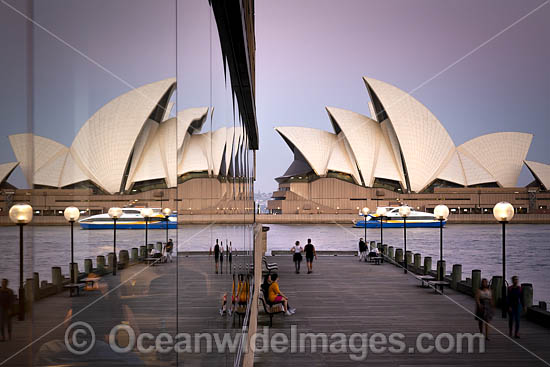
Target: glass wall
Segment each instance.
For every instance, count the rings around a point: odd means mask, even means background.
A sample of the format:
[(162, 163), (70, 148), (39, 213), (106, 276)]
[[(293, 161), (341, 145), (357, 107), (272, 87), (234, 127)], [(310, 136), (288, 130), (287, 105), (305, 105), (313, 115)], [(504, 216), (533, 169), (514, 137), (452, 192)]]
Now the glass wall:
[[(237, 98), (235, 73), (230, 69), (237, 59), (227, 51), (238, 46), (225, 44), (228, 31), (235, 30), (230, 23), (221, 27), (209, 1), (97, 1), (88, 3), (53, 0), (2, 3), (0, 15), (3, 44), (7, 46), (2, 69), (2, 136), (0, 237), (3, 244), (0, 277), (7, 279), (9, 313), (12, 325), (11, 340), (0, 344), (0, 364), (15, 365), (233, 365), (242, 361), (240, 332), (247, 321), (253, 284), (251, 274), (254, 244), (254, 147), (257, 137), (244, 120), (242, 96)], [(33, 215), (25, 226), (21, 215), (19, 226), (10, 219), (18, 204), (31, 206)], [(225, 337), (234, 342), (222, 346)]]

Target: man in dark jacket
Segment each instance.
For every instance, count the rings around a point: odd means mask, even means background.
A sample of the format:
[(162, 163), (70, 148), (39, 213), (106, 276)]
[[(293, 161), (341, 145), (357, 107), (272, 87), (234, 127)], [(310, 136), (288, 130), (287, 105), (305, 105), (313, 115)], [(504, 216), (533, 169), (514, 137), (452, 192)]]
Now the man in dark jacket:
[(514, 335), (515, 338), (519, 338), (519, 327), (521, 315), (523, 307), (522, 290), (519, 284), (519, 280), (517, 276), (512, 276), (512, 285), (508, 288), (507, 299), (508, 310), (509, 318), (509, 334), (511, 338), (512, 332), (515, 324)]

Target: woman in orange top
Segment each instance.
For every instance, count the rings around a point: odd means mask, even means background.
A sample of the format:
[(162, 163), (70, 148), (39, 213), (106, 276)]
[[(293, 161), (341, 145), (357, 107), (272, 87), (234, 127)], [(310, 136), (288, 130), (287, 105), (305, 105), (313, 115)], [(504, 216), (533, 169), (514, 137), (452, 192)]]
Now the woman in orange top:
[(278, 303), (283, 303), (283, 305), (287, 315), (289, 316), (295, 313), (296, 309), (288, 307), (288, 299), (280, 290), (278, 284), (278, 276), (276, 273), (271, 275), (271, 280), (272, 282), (269, 288), (268, 292), (268, 296), (269, 302), (273, 304)]

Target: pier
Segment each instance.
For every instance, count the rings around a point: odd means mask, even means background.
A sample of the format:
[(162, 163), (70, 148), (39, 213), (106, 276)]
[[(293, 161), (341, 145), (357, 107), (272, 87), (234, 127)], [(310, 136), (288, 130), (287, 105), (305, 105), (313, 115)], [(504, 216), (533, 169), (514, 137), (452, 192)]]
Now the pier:
[[(304, 352), (282, 353), (255, 351), (253, 360), (256, 366), (282, 366), (290, 362), (297, 366), (350, 366), (368, 362), (378, 366), (420, 365), (487, 366), (542, 366), (547, 365), (529, 351), (546, 361), (550, 361), (550, 351), (547, 347), (550, 339), (550, 329), (522, 318), (521, 340), (507, 338), (507, 323), (496, 309), (492, 325), (500, 331), (490, 330), (490, 340), (485, 343), (485, 352), (480, 354), (476, 343), (475, 352), (423, 353), (412, 351), (419, 333), (440, 334), (477, 333), (477, 323), (473, 316), (474, 300), (468, 294), (447, 288), (443, 295), (430, 288), (423, 288), (414, 273), (418, 256), (407, 256), (411, 262), (411, 270), (406, 274), (388, 258), (380, 265), (362, 262), (350, 252), (332, 253), (318, 256), (312, 274), (306, 274), (304, 261), (301, 274), (295, 274), (291, 256), (280, 254), (268, 257), (268, 262), (275, 262), (279, 265), (280, 287), (297, 311), (294, 316), (275, 315), (268, 335), (283, 333), (290, 338), (292, 327), (299, 333), (342, 333), (347, 336), (357, 333), (403, 334), (407, 350), (400, 353), (369, 351), (365, 362), (354, 361), (345, 353), (322, 352), (323, 344), (317, 344), (317, 352), (311, 353), (311, 344), (307, 344)], [(66, 291), (39, 300), (31, 305), (30, 317), (22, 322), (14, 320), (14, 341), (0, 344), (0, 363), (11, 357), (4, 365), (25, 366), (38, 361), (53, 361), (60, 363), (75, 357), (68, 352), (52, 352), (63, 346), (64, 334), (70, 323), (83, 320), (95, 329), (98, 349), (77, 358), (83, 363), (100, 363), (105, 366), (135, 364), (166, 366), (177, 364), (232, 366), (235, 356), (232, 352), (208, 352), (204, 346), (192, 353), (137, 353), (117, 354), (107, 349), (109, 331), (118, 324), (129, 325), (137, 333), (160, 334), (195, 333), (228, 334), (234, 337), (241, 330), (238, 320), (218, 314), (223, 293), (231, 293), (231, 274), (214, 274), (213, 258), (204, 254), (193, 255), (180, 253), (174, 262), (149, 266), (130, 256), (128, 265), (114, 276), (109, 273), (109, 263), (104, 265), (106, 274), (100, 278), (98, 290), (85, 292), (81, 297), (70, 297)], [(257, 332), (261, 333), (270, 323), (260, 304), (257, 315)], [(392, 248), (385, 247), (384, 253), (394, 252)], [(234, 264), (244, 269), (236, 257)], [(128, 342), (122, 337), (121, 345)]]

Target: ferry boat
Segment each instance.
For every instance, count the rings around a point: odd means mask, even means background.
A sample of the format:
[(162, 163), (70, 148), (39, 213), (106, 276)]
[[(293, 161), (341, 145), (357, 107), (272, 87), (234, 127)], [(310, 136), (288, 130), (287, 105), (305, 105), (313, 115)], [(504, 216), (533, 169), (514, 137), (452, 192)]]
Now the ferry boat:
[[(117, 229), (145, 229), (145, 220), (141, 213), (141, 208), (122, 208), (123, 215), (117, 220)], [(114, 229), (114, 221), (107, 213), (101, 214), (95, 215), (79, 220), (79, 223), (82, 229)], [(153, 208), (153, 216), (148, 219), (148, 229), (165, 229), (167, 228), (172, 229), (177, 229), (177, 214), (172, 214), (169, 216), (167, 221), (162, 213), (160, 208)]]
[[(416, 228), (420, 227), (423, 228), (440, 227), (440, 221), (436, 219), (434, 214), (413, 210), (411, 207), (411, 214), (406, 218), (407, 228)], [(387, 212), (383, 219), (383, 228), (404, 228), (404, 222), (399, 213), (399, 207), (385, 207)], [(366, 219), (355, 221), (354, 226), (356, 228), (364, 228), (366, 224), (367, 228), (380, 228), (380, 217), (376, 214), (369, 214)], [(446, 221), (442, 221), (444, 226)]]

